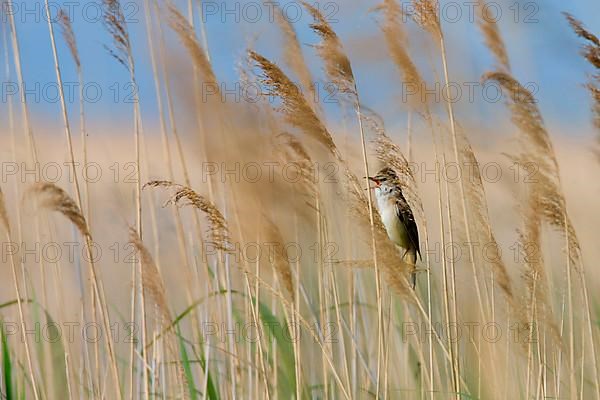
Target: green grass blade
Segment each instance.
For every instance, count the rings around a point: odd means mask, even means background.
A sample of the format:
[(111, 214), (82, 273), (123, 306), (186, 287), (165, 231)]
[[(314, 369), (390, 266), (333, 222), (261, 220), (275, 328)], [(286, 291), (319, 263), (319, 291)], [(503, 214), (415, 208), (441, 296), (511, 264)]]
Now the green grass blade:
[(195, 385), (190, 361), (183, 338), (181, 337), (179, 325), (176, 325), (176, 331), (179, 345), (181, 360), (183, 367), (188, 387), (189, 394), (191, 400), (196, 400), (198, 392)]
[[(273, 314), (268, 306), (261, 302), (259, 304), (259, 315), (266, 331), (268, 339), (275, 340), (277, 346), (278, 362), (277, 366), (280, 378), (278, 384), (278, 398), (295, 398), (296, 382), (295, 367), (294, 350), (293, 345), (287, 324), (281, 321)], [(253, 302), (255, 305), (255, 298)], [(272, 365), (271, 357), (270, 361)]]
[(3, 378), (5, 386), (5, 397), (7, 400), (18, 399), (14, 392), (13, 386), (12, 371), (12, 365), (9, 347), (3, 323), (2, 322), (2, 327), (0, 330), (1, 341), (2, 347), (2, 360)]

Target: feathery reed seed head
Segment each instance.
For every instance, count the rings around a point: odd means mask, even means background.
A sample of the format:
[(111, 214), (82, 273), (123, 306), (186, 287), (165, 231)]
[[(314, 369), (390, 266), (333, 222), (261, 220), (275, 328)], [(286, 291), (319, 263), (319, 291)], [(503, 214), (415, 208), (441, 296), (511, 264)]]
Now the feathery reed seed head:
[(169, 312), (167, 297), (162, 278), (154, 261), (150, 253), (143, 243), (138, 233), (134, 227), (129, 227), (129, 241), (135, 248), (139, 254), (142, 267), (142, 284), (144, 291), (148, 293), (157, 306), (161, 313), (161, 321), (163, 325), (169, 325), (172, 321), (170, 310)]
[(342, 93), (347, 93), (357, 97), (355, 81), (350, 61), (344, 52), (342, 44), (339, 38), (319, 9), (311, 5), (304, 1), (302, 1), (303, 6), (307, 9), (314, 19), (314, 22), (310, 24), (311, 29), (321, 38), (321, 42), (316, 47), (319, 55), (325, 64), (325, 71), (330, 80), (337, 85), (338, 90)]
[(106, 45), (104, 47), (109, 53), (113, 57), (129, 71), (133, 67), (133, 59), (131, 56), (131, 45), (130, 38), (126, 23), (126, 20), (119, 0), (103, 0), (103, 24), (113, 39), (114, 49)]
[(76, 40), (71, 21), (67, 13), (61, 8), (59, 11), (57, 16), (59, 25), (60, 25), (63, 37), (68, 46), (75, 63), (78, 68), (81, 66)]
[(202, 75), (205, 83), (215, 84), (217, 83), (217, 79), (210, 62), (207, 57), (206, 53), (198, 41), (194, 30), (186, 18), (171, 1), (167, 1), (167, 5), (169, 13), (168, 21), (170, 26), (177, 35), (184, 46), (190, 55), (192, 59), (193, 64)]
[(33, 185), (29, 188), (27, 192), (36, 196), (42, 207), (61, 213), (66, 217), (77, 227), (81, 234), (88, 237), (91, 236), (84, 216), (76, 203), (63, 189), (52, 183), (41, 182)]
[(153, 187), (160, 187), (174, 190), (173, 195), (165, 202), (164, 206), (171, 205), (184, 207), (191, 206), (203, 212), (209, 223), (208, 239), (211, 244), (215, 245), (218, 250), (226, 251), (230, 249), (230, 238), (226, 220), (214, 204), (188, 187), (164, 180), (155, 180), (146, 183), (142, 188)]

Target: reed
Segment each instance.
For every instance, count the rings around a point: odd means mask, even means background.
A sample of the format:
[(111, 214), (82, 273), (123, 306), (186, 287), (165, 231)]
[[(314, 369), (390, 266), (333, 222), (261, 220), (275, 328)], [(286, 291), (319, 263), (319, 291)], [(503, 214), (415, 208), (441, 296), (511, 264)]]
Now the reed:
[(497, 23), (498, 21), (486, 13), (488, 3), (484, 0), (478, 0), (476, 5), (477, 9), (477, 21), (483, 36), (486, 45), (493, 55), (494, 55), (497, 68), (510, 72), (510, 63), (508, 53)]
[[(140, 87), (133, 108), (133, 138), (117, 130), (106, 134), (101, 105), (87, 106), (83, 90), (71, 105), (66, 84), (76, 80), (82, 88), (100, 77), (86, 75), (95, 31), (86, 29), (65, 8), (49, 21), (35, 67), (46, 65), (59, 92), (53, 114), (41, 113), (25, 90), (6, 101), (6, 130), (0, 212), (7, 291), (0, 303), (3, 326), (25, 332), (23, 339), (3, 333), (0, 390), (6, 398), (183, 398), (212, 400), (226, 398), (307, 399), (402, 398), (600, 398), (597, 350), (598, 332), (594, 317), (598, 273), (584, 264), (593, 260), (594, 215), (592, 196), (594, 158), (576, 154), (580, 141), (563, 142), (556, 125), (547, 124), (534, 97), (511, 71), (522, 71), (522, 60), (510, 59), (499, 24), (483, 11), (491, 5), (479, 0), (475, 5), (477, 27), (495, 70), (482, 78), (502, 87), (516, 134), (508, 159), (511, 173), (536, 165), (534, 181), (486, 180), (487, 167), (505, 167), (493, 130), (484, 116), (491, 105), (431, 101), (431, 83), (445, 87), (471, 71), (459, 70), (474, 48), (444, 22), (437, 0), (416, 0), (409, 5), (392, 0), (380, 0), (375, 21), (365, 5), (343, 6), (335, 16), (320, 4), (300, 4), (306, 18), (296, 21), (289, 7), (268, 2), (272, 24), (219, 24), (210, 2), (144, 0), (141, 25), (130, 25), (131, 9), (117, 0), (102, 0), (109, 66)], [(390, 238), (361, 178), (382, 165), (393, 167), (418, 224), (423, 254), (422, 279), (413, 291), (408, 279), (412, 270)], [(29, 81), (31, 51), (22, 51), (19, 34), (25, 29), (17, 14), (9, 12), (3, 32), (4, 80)], [(579, 50), (591, 72), (584, 87), (592, 96), (592, 118), (597, 122), (599, 38), (568, 13), (565, 18), (582, 45)], [(207, 35), (216, 39), (222, 29), (251, 35), (232, 66), (224, 65), (225, 44), (213, 43), (214, 59), (208, 51)], [(77, 321), (85, 331), (57, 341), (48, 340), (48, 326)], [(255, 102), (232, 101), (230, 67), (244, 88), (257, 89)], [(335, 84), (337, 105), (321, 103), (314, 79)], [(111, 181), (122, 159), (135, 162), (134, 182)], [(76, 165), (101, 164), (104, 179), (93, 184)], [(43, 175), (48, 162), (68, 167), (69, 176), (52, 181)], [(360, 25), (372, 30), (348, 32), (347, 12), (359, 12)], [(84, 252), (51, 258), (63, 242)], [(202, 92), (209, 85), (217, 88), (219, 101), (207, 101)], [(413, 89), (404, 102), (387, 101), (406, 89)], [(95, 344), (88, 340), (92, 325), (103, 334)], [(42, 343), (30, 332), (42, 323)], [(453, 163), (464, 173), (452, 180)], [(25, 176), (11, 173), (14, 166), (25, 168)], [(459, 340), (452, 337), (454, 326), (463, 332)], [(109, 126), (121, 123), (115, 112)], [(46, 0), (45, 12), (56, 12)]]
[[(68, 219), (78, 230), (85, 240), (87, 256), (89, 260), (89, 268), (91, 274), (94, 294), (100, 307), (99, 312), (102, 319), (103, 327), (108, 333), (110, 330), (110, 319), (107, 302), (96, 269), (92, 252), (92, 246), (93, 240), (86, 220), (77, 203), (61, 188), (52, 183), (47, 183), (41, 182), (31, 186), (25, 194), (27, 198), (32, 197), (36, 200), (40, 207), (59, 213)], [(116, 357), (114, 346), (113, 339), (110, 335), (105, 335), (105, 341), (109, 356), (111, 369), (114, 381), (116, 396), (121, 399), (121, 390)]]
[[(567, 298), (569, 317), (569, 354), (571, 385), (571, 394), (576, 393), (575, 364), (574, 316), (572, 270), (581, 273), (580, 244), (567, 210), (566, 201), (562, 190), (558, 165), (552, 143), (533, 95), (509, 74), (502, 72), (495, 72), (485, 75), (486, 79), (494, 80), (507, 90), (509, 95), (508, 104), (512, 113), (512, 120), (522, 133), (519, 137), (523, 150), (512, 158), (521, 165), (532, 163), (538, 170), (537, 178), (528, 189), (528, 200), (525, 210), (525, 240), (537, 249), (541, 248), (540, 225), (544, 221), (564, 234), (566, 256)], [(545, 302), (544, 278), (541, 256), (538, 251), (529, 267), (532, 271), (531, 275), (536, 284), (530, 284), (532, 299), (541, 297), (542, 306)], [(595, 350), (592, 346), (594, 369), (597, 370)], [(550, 322), (552, 332), (558, 335), (558, 331), (554, 323)], [(542, 280), (542, 287), (536, 288), (538, 278)], [(595, 378), (596, 390), (599, 384)], [(535, 307), (541, 306), (536, 300)], [(548, 311), (543, 311), (546, 315), (550, 315)], [(585, 279), (581, 282), (585, 287)], [(587, 289), (583, 289), (585, 295)], [(548, 320), (548, 316), (542, 320)]]
[[(21, 293), (16, 266), (15, 257), (11, 252), (10, 262), (13, 281), (18, 309), (20, 326), (24, 333), (25, 332), (26, 324), (23, 303), (24, 299)], [(5, 232), (7, 243), (12, 243), (11, 228), (3, 192), (0, 189), (0, 221)], [(24, 340), (24, 346), (27, 363), (28, 373), (31, 380), (31, 386), (34, 398), (39, 400), (39, 393), (35, 383), (36, 381), (33, 366), (31, 352), (28, 340)]]
[[(134, 147), (136, 171), (135, 198), (135, 226), (138, 233), (142, 238), (143, 233), (142, 226), (141, 171), (141, 158), (142, 124), (137, 81), (131, 40), (124, 12), (119, 0), (103, 0), (103, 24), (112, 40), (112, 47), (107, 45), (104, 46), (110, 55), (127, 70), (134, 89), (133, 110), (134, 132)], [(136, 275), (141, 275), (142, 266), (139, 262), (137, 270), (133, 271), (132, 293), (131, 297), (132, 305), (132, 323), (135, 319), (136, 289), (139, 293), (141, 309), (140, 315), (142, 338), (142, 348), (146, 348), (146, 330), (144, 293)], [(142, 356), (142, 371), (145, 399), (149, 396), (148, 376), (146, 355), (145, 352)], [(133, 361), (134, 357), (134, 343), (132, 342), (130, 349), (131, 368), (130, 373), (130, 397), (133, 393), (134, 381)]]
[[(586, 41), (581, 50), (581, 55), (587, 60), (589, 64), (595, 68), (595, 72), (590, 78), (586, 86), (592, 98), (593, 102), (592, 106), (594, 126), (600, 131), (600, 39), (586, 28), (582, 22), (577, 19), (572, 15), (568, 13), (563, 13), (573, 31), (580, 37)], [(600, 148), (596, 148), (596, 154), (600, 160)], [(600, 143), (600, 136), (597, 136), (597, 142)]]

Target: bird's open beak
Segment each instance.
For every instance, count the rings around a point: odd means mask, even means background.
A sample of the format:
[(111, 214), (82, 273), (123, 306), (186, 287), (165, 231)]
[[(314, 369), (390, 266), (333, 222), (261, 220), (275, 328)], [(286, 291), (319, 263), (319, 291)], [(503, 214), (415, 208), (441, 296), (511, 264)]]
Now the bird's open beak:
[(374, 189), (380, 186), (380, 182), (376, 179), (372, 177), (368, 177), (368, 181), (369, 180), (375, 183), (376, 186), (374, 187), (369, 187), (369, 189)]

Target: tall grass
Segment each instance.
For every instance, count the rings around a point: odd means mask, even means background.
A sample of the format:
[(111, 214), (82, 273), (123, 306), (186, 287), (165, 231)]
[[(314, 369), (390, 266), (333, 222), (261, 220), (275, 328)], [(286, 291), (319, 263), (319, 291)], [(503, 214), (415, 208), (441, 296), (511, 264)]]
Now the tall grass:
[[(385, 43), (387, 60), (399, 72), (387, 86), (399, 94), (403, 83), (417, 90), (409, 101), (391, 105), (403, 123), (396, 130), (364, 102), (372, 84), (353, 43), (318, 6), (302, 2), (307, 18), (295, 22), (275, 4), (272, 30), (282, 36), (278, 50), (256, 45), (239, 55), (240, 82), (258, 88), (256, 102), (229, 101), (208, 49), (202, 3), (186, 2), (185, 13), (177, 2), (144, 0), (144, 31), (132, 33), (120, 1), (104, 0), (103, 24), (111, 38), (107, 53), (126, 69), (128, 79), (137, 87), (140, 69), (148, 69), (153, 95), (136, 91), (133, 108), (133, 147), (126, 151), (125, 138), (114, 136), (110, 158), (88, 141), (89, 117), (82, 90), (78, 96), (79, 139), (72, 128), (73, 113), (64, 88), (71, 70), (82, 88), (88, 61), (77, 37), (78, 23), (61, 10), (57, 20), (45, 20), (59, 98), (55, 120), (62, 124), (64, 149), (53, 145), (53, 132), (36, 135), (27, 97), (22, 91), (18, 110), (10, 100), (6, 114), (12, 142), (4, 151), (15, 163), (66, 160), (73, 181), (2, 182), (0, 217), (7, 276), (6, 299), (0, 299), (1, 392), (4, 398), (45, 398), (334, 399), (417, 399), (600, 398), (596, 279), (584, 246), (596, 235), (577, 228), (581, 210), (570, 209), (569, 167), (562, 164), (552, 126), (546, 124), (534, 97), (513, 73), (521, 60), (511, 59), (499, 24), (484, 13), (486, 1), (477, 1), (477, 23), (496, 70), (482, 77), (501, 86), (516, 133), (517, 151), (509, 151), (509, 161), (520, 167), (536, 165), (536, 181), (492, 186), (485, 180), (479, 160), (505, 160), (499, 151), (479, 148), (476, 133), (461, 126), (455, 104), (447, 99), (436, 105), (425, 97), (430, 79), (447, 89), (462, 72), (451, 68), (456, 55), (437, 1), (415, 0), (411, 16), (394, 0), (385, 0), (375, 7), (382, 19), (376, 43)], [(380, 166), (393, 167), (417, 221), (425, 260), (410, 266), (389, 238), (366, 179)], [(136, 165), (133, 196), (122, 182), (103, 182), (93, 187), (75, 166), (80, 162), (111, 162), (121, 157)], [(3, 30), (5, 80), (26, 81), (16, 22), (12, 13)], [(84, 251), (72, 259), (29, 261), (14, 245), (48, 245), (69, 239), (69, 231)], [(568, 24), (586, 42), (581, 52), (597, 73), (600, 41), (579, 21), (567, 13)], [(80, 334), (52, 342), (48, 333), (75, 320), (104, 333), (97, 342)], [(240, 164), (244, 169), (258, 165), (275, 166), (266, 177), (235, 179)], [(335, 84), (337, 107), (324, 103), (315, 80)], [(450, 164), (473, 166), (471, 175), (452, 181), (445, 173)], [(130, 251), (129, 257), (112, 259), (104, 245), (115, 240)], [(598, 74), (588, 80), (595, 122), (598, 112)], [(156, 103), (158, 125), (143, 133), (142, 118), (150, 118), (153, 98)], [(76, 264), (87, 264), (78, 289), (73, 284)], [(517, 218), (498, 217), (498, 211), (517, 204)], [(433, 46), (425, 69), (419, 42)], [(423, 277), (413, 291), (408, 279), (414, 268)], [(422, 180), (417, 169), (425, 164), (435, 181)], [(500, 340), (490, 340), (484, 328), (501, 329)], [(349, 106), (357, 118), (334, 117)], [(466, 336), (451, 337), (470, 327), (483, 328)], [(465, 241), (464, 256), (456, 258), (454, 248)], [(55, 37), (55, 27), (62, 27), (63, 43)], [(163, 209), (154, 205), (154, 198), (164, 198)], [(507, 255), (513, 248), (518, 257), (513, 262)], [(105, 251), (100, 259), (93, 252), (99, 247)], [(67, 51), (75, 68), (68, 68)], [(207, 87), (215, 97), (207, 99)]]

